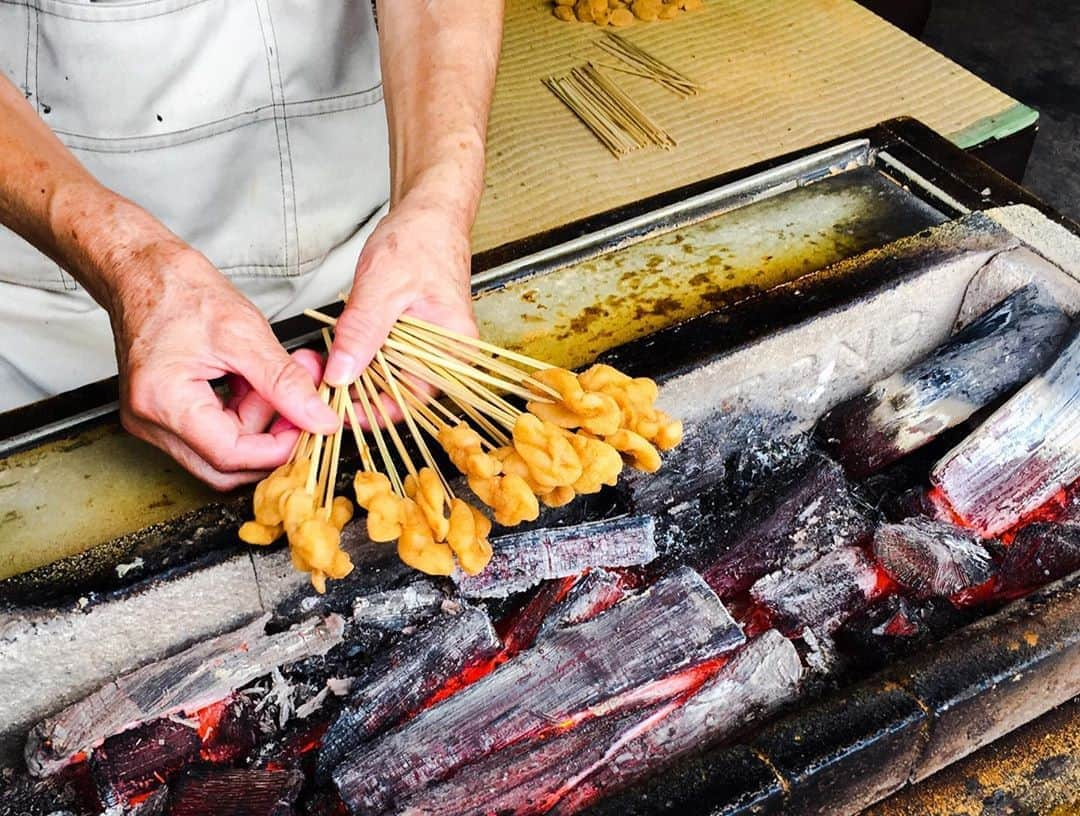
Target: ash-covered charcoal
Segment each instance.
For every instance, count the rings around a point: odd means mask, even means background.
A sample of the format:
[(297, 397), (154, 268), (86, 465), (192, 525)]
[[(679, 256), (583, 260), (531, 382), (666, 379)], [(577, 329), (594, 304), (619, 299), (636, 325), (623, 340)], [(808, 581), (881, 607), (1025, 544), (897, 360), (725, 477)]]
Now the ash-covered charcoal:
[(627, 599), (588, 622), (555, 631), (536, 646), (400, 726), (353, 750), (332, 775), (344, 800), (353, 812), (380, 813), (393, 806), (410, 792), (446, 777), (457, 768), (523, 739), (596, 717), (659, 701), (672, 692), (664, 678), (728, 652), (745, 641), (741, 630), (702, 579), (689, 568), (679, 568), (638, 595)]
[(678, 696), (644, 709), (588, 722), (541, 741), (522, 741), (464, 767), (444, 781), (413, 793), (397, 809), (411, 816), (458, 816), (462, 814), (514, 813), (519, 816), (549, 812), (575, 813), (599, 797), (655, 772), (685, 753), (705, 749), (726, 737), (752, 719), (759, 718), (790, 699), (796, 691), (802, 669), (794, 645), (773, 630), (746, 645), (690, 697)]
[[(412, 791), (393, 809), (404, 816), (485, 816), (489, 814), (512, 814), (516, 816), (534, 816), (548, 812), (557, 801), (563, 789), (584, 770), (602, 759), (605, 752), (620, 735), (640, 722), (646, 713), (634, 711), (589, 721), (544, 740), (523, 740), (462, 767), (449, 778), (425, 788)], [(659, 705), (645, 710), (651, 714)]]
[(630, 516), (557, 528), (523, 532), (492, 539), (493, 557), (485, 570), (474, 577), (455, 572), (454, 578), (462, 595), (471, 598), (500, 598), (526, 590), (544, 580), (568, 577), (592, 567), (620, 567), (646, 564), (657, 557), (654, 520), (647, 516)]
[(29, 770), (37, 776), (54, 773), (70, 763), (74, 755), (99, 745), (108, 737), (150, 721), (185, 712), (194, 713), (231, 695), (234, 691), (279, 666), (315, 655), (322, 655), (341, 643), (345, 622), (335, 614), (323, 619), (310, 619), (289, 630), (268, 636), (264, 631), (268, 615), (236, 631), (203, 641), (176, 655), (148, 665), (123, 676), (34, 727), (28, 737), (25, 756)]
[(993, 576), (995, 569), (991, 554), (977, 535), (949, 523), (925, 518), (914, 517), (897, 524), (883, 524), (875, 531), (872, 550), (879, 564), (892, 579), (917, 598), (927, 598), (933, 596), (950, 596), (984, 583)]
[(551, 610), (540, 627), (537, 637), (541, 638), (561, 627), (578, 624), (591, 619), (613, 606), (626, 596), (626, 592), (618, 575), (604, 569), (595, 569), (578, 579), (565, 595)]
[(1035, 523), (1027, 526), (1018, 532), (1010, 545), (1005, 549), (1004, 556), (999, 568), (996, 590), (1005, 597), (1012, 597), (1031, 590), (1080, 570), (1080, 526), (1069, 524)]
[(293, 806), (298, 799), (304, 780), (303, 773), (293, 770), (239, 769), (208, 769), (188, 772), (171, 783), (162, 816), (291, 816), (296, 812)]
[(842, 547), (801, 568), (788, 568), (771, 574), (757, 581), (750, 589), (751, 597), (769, 611), (779, 629), (793, 635), (809, 627), (819, 634), (831, 634), (850, 616), (866, 606), (875, 596), (878, 579), (877, 570), (859, 547)]
[[(69, 814), (99, 813), (103, 808), (96, 798), (96, 794), (84, 792), (83, 785), (72, 784), (61, 775), (43, 779), (36, 779), (24, 774), (17, 774), (8, 780), (6, 769), (0, 777), (0, 816), (61, 816)], [(90, 780), (84, 781), (92, 788)]]
[(713, 486), (722, 485), (733, 495), (742, 495), (765, 481), (785, 480), (807, 461), (814, 450), (810, 436), (784, 431), (791, 424), (782, 418), (721, 412), (702, 420), (685, 423), (683, 443), (664, 455), (663, 467), (653, 475), (630, 471), (622, 477), (616, 489), (633, 512), (655, 514), (664, 508), (687, 501)]
[(771, 572), (786, 567), (794, 570), (813, 561), (823, 553), (841, 547), (863, 543), (873, 534), (873, 524), (867, 510), (854, 495), (840, 467), (829, 459), (819, 459), (803, 472), (799, 478), (784, 490), (763, 500), (748, 511), (748, 519), (738, 532), (732, 533), (730, 548), (708, 563), (702, 571), (705, 579), (721, 597), (728, 598), (744, 592), (757, 580)]
[(407, 627), (414, 626), (434, 616), (439, 610), (446, 597), (431, 581), (419, 580), (400, 588), (387, 590), (357, 597), (353, 605), (353, 621), (361, 627), (369, 627), (388, 633), (400, 632)]
[(847, 620), (836, 633), (835, 640), (842, 652), (859, 665), (870, 671), (879, 669), (920, 647), (928, 641), (936, 641), (972, 621), (976, 614), (969, 610), (959, 609), (945, 598), (930, 598), (923, 600), (912, 600), (900, 595), (894, 594), (879, 599)]
[(1012, 528), (1080, 477), (1080, 334), (1075, 333), (1050, 368), (1027, 384), (936, 465), (931, 474), (931, 480), (940, 496), (963, 523), (986, 536), (998, 535)]
[(132, 800), (157, 788), (175, 774), (200, 758), (201, 741), (195, 723), (191, 724), (162, 719), (111, 737), (94, 751), (90, 759), (91, 771), (99, 792), (102, 804), (106, 807), (125, 806), (132, 804)]
[(769, 630), (747, 644), (693, 695), (655, 722), (643, 719), (619, 735), (592, 770), (562, 798), (553, 813), (569, 816), (608, 794), (627, 787), (659, 771), (681, 756), (706, 750), (728, 738), (754, 720), (761, 720), (798, 695), (803, 668), (797, 651), (792, 643), (775, 630)]
[(478, 608), (466, 605), (456, 614), (442, 614), (425, 624), (414, 634), (400, 638), (394, 647), (381, 653), (353, 682), (348, 702), (324, 736), (318, 758), (319, 774), (327, 775), (362, 743), (414, 713), (441, 687), (468, 667), (489, 659), (499, 651), (501, 644), (486, 613)]
[(1042, 371), (1061, 345), (1069, 327), (1069, 320), (1053, 298), (1036, 284), (1029, 284), (1015, 292), (955, 335), (920, 362), (870, 386), (867, 392), (835, 407), (819, 421), (818, 432), (852, 477), (860, 479), (933, 440), (939, 433), (968, 419), (979, 409), (990, 404)]

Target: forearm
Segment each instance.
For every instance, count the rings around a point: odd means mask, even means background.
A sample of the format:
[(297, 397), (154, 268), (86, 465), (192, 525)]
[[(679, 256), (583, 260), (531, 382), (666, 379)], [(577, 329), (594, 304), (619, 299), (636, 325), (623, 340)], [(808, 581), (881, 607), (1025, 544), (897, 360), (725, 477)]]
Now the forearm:
[(408, 195), (420, 194), (448, 211), (466, 231), (471, 227), (483, 188), (484, 144), (502, 34), (503, 0), (381, 0), (378, 5), (382, 70), (390, 137), (391, 179), (391, 207)]
[(0, 74), (0, 221), (70, 272), (100, 304), (110, 308), (123, 279), (127, 258), (145, 250), (150, 244), (175, 239), (167, 229), (146, 212), (100, 185), (45, 125), (15, 86)]

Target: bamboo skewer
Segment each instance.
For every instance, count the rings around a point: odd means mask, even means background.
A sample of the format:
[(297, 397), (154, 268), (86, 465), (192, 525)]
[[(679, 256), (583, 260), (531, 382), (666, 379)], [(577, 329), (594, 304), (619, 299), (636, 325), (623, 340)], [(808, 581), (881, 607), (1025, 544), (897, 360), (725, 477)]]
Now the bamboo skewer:
[(520, 353), (505, 349), (477, 338), (451, 330), (409, 315), (401, 315), (398, 321), (409, 326), (441, 339), (455, 341), (519, 363), (528, 367), (539, 370), (550, 369), (552, 365)]
[(456, 401), (460, 400), (468, 403), (478, 410), (494, 418), (499, 418), (503, 410), (479, 397), (472, 391), (456, 380), (447, 379), (427, 365), (421, 364), (402, 354), (390, 350), (385, 356), (399, 368), (414, 375), (423, 381), (439, 389)]
[(523, 388), (513, 383), (491, 375), (463, 363), (449, 356), (435, 354), (414, 344), (405, 343), (394, 339), (387, 339), (384, 349), (392, 350), (411, 355), (427, 362), (437, 364), (445, 369), (452, 370), (465, 377), (482, 382), (499, 390), (514, 394), (524, 399), (530, 399), (542, 402), (553, 402), (548, 398)]
[(398, 495), (404, 496), (403, 484), (391, 457), (380, 427), (370, 404), (362, 380), (358, 379), (354, 385), (357, 394), (368, 425), (375, 439), (386, 473)]
[(685, 97), (696, 95), (703, 86), (650, 54), (643, 49), (621, 36), (607, 31), (603, 38), (595, 42), (596, 46), (636, 69), (644, 76), (655, 81), (676, 94)]
[[(539, 393), (541, 400), (545, 394), (553, 400), (557, 400), (561, 397), (556, 391), (520, 369), (492, 357), (486, 355), (473, 348), (459, 346), (455, 349), (451, 349), (454, 354), (479, 366), (487, 368), (505, 379), (525, 385)], [(419, 346), (429, 352), (437, 354), (442, 353), (445, 347), (428, 341), (407, 329), (394, 328), (391, 333), (392, 338), (396, 335), (398, 339)]]
[(448, 481), (435, 462), (423, 436), (419, 431), (409, 407), (404, 400), (382, 352), (376, 352), (376, 362), (381, 370), (385, 383), (398, 406), (424, 460), (426, 465), (432, 469), (438, 476), (447, 494), (452, 498), (453, 494)]
[(396, 426), (392, 421), (381, 399), (378, 391), (371, 377), (370, 371), (366, 370), (361, 375), (361, 379), (368, 393), (368, 397), (373, 403), (383, 422), (383, 426), (390, 437), (399, 456), (404, 464), (408, 474), (416, 478), (417, 470), (397, 431)]

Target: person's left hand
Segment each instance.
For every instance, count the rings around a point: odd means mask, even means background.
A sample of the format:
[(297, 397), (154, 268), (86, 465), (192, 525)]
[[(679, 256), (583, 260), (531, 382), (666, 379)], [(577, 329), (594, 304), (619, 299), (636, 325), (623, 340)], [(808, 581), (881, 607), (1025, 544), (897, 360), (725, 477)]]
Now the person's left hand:
[(471, 256), (468, 229), (460, 218), (431, 202), (405, 196), (380, 222), (367, 241), (357, 264), (353, 287), (344, 311), (338, 320), (334, 340), (325, 371), (325, 380), (332, 385), (342, 386), (354, 382), (382, 345), (398, 317), (405, 313), (469, 336), (477, 336), (471, 298), (470, 275)]

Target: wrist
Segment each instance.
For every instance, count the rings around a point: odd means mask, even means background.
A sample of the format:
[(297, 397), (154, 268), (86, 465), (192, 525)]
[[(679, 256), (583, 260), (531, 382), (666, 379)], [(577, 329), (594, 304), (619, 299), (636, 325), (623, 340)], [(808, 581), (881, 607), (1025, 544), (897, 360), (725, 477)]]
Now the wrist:
[(53, 195), (50, 207), (50, 222), (62, 263), (106, 310), (115, 315), (126, 290), (132, 288), (133, 280), (146, 257), (165, 248), (180, 249), (186, 245), (159, 221), (139, 206), (95, 182), (80, 182), (57, 188)]
[(409, 162), (395, 160), (391, 201), (391, 209), (408, 206), (442, 214), (455, 228), (467, 235), (471, 232), (483, 190), (484, 156), (484, 143), (481, 135), (472, 131), (445, 134), (431, 150), (432, 155), (414, 163), (416, 168), (409, 167)]

